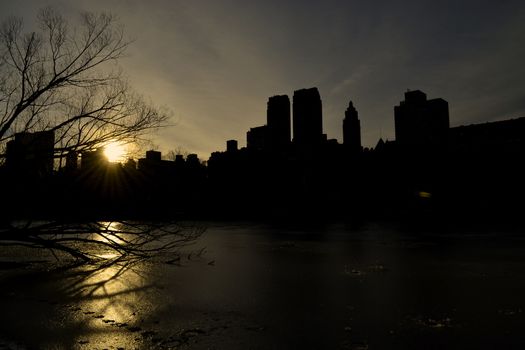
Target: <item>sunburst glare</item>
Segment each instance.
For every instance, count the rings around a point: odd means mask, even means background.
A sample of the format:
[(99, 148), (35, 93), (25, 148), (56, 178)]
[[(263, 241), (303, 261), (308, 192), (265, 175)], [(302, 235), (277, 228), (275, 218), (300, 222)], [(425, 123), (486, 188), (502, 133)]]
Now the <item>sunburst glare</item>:
[(109, 162), (124, 162), (125, 160), (126, 152), (126, 148), (124, 144), (117, 142), (110, 142), (104, 146), (104, 153), (107, 158)]

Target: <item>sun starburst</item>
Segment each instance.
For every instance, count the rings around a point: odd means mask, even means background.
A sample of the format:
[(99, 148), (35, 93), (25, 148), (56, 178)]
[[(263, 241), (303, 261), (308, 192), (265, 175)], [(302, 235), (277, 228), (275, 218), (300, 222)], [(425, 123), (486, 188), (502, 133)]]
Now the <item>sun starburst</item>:
[(117, 142), (110, 142), (104, 146), (104, 153), (107, 158), (109, 162), (121, 162), (125, 161), (126, 152), (126, 148), (124, 144)]

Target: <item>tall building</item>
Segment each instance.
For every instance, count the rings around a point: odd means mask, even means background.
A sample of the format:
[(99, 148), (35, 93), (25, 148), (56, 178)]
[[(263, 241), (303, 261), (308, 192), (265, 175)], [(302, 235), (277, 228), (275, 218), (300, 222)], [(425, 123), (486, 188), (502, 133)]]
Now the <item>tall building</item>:
[(405, 94), (405, 100), (400, 102), (399, 106), (395, 106), (394, 110), (396, 142), (400, 145), (407, 146), (435, 146), (444, 145), (447, 140), (449, 125), (449, 115), (448, 102), (441, 98), (428, 100), (426, 94), (418, 90), (413, 91), (407, 91)]
[(323, 138), (322, 125), (322, 103), (318, 89), (314, 87), (315, 88), (304, 89), (298, 90), (294, 92), (293, 101), (293, 143), (302, 148), (306, 147), (308, 148), (315, 147), (321, 144)]
[(268, 145), (271, 150), (283, 150), (289, 145), (291, 137), (290, 99), (287, 95), (278, 95), (269, 98), (267, 105), (267, 123), (268, 131), (267, 129)]
[(33, 176), (44, 176), (51, 175), (53, 171), (54, 161), (54, 131), (43, 131), (32, 133), (19, 133), (15, 135), (14, 139), (8, 142), (6, 146), (6, 164), (7, 168), (17, 173)]
[(346, 149), (352, 152), (358, 152), (362, 150), (361, 141), (360, 121), (358, 118), (358, 113), (353, 104), (351, 100), (348, 107), (345, 112), (345, 117), (343, 121), (343, 143)]
[(255, 127), (250, 129), (247, 133), (247, 148), (251, 150), (266, 150), (267, 148), (268, 132), (268, 128), (265, 124), (264, 126)]

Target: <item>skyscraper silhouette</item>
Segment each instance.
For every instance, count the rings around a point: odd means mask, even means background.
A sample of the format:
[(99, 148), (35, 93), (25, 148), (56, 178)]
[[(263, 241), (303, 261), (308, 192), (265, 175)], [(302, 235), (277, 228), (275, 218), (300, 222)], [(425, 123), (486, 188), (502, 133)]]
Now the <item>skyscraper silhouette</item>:
[(290, 103), (289, 99), (287, 95), (278, 95), (269, 98), (267, 105), (268, 146), (269, 146), (271, 150), (283, 150), (289, 145), (291, 136)]
[(407, 91), (405, 94), (405, 100), (400, 102), (400, 106), (394, 106), (396, 142), (400, 145), (407, 146), (435, 146), (444, 145), (447, 140), (449, 125), (449, 117), (448, 102), (441, 98), (428, 100), (426, 94), (419, 90)]
[(293, 101), (293, 142), (300, 148), (314, 148), (320, 145), (323, 139), (322, 126), (322, 103), (318, 89), (314, 87), (315, 88), (304, 89), (298, 90), (294, 92)]
[(345, 112), (345, 117), (343, 121), (343, 143), (346, 149), (351, 152), (354, 153), (361, 151), (361, 143), (360, 122), (358, 118), (358, 113), (353, 104), (351, 100), (348, 107)]

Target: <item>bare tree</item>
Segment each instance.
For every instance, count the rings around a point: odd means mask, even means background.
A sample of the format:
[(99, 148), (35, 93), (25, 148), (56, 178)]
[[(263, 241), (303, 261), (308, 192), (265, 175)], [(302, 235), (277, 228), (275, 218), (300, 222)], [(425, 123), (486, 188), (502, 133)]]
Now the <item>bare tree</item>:
[[(132, 90), (124, 78), (118, 64), (130, 44), (115, 17), (109, 14), (82, 13), (76, 21), (69, 21), (52, 7), (41, 10), (35, 23), (35, 31), (24, 32), (23, 19), (12, 17), (4, 21), (0, 29), (0, 150), (5, 150), (7, 142), (20, 132), (53, 131), (55, 136), (54, 156), (61, 159), (70, 151), (82, 151), (96, 149), (108, 142), (128, 143), (142, 140), (148, 132), (167, 123), (168, 112), (155, 107)], [(101, 252), (106, 252), (105, 258), (111, 260), (144, 258), (163, 252), (172, 252), (194, 241), (203, 231), (194, 226), (185, 227), (171, 223), (167, 224), (120, 222), (116, 223), (90, 222), (77, 224), (52, 221), (46, 222), (27, 221), (14, 223), (3, 217), (0, 221), (0, 246), (19, 246), (48, 250), (58, 257), (63, 253), (84, 261), (92, 261), (101, 258)]]
[(112, 14), (81, 13), (77, 22), (71, 23), (53, 8), (46, 8), (40, 11), (36, 24), (38, 31), (25, 33), (22, 19), (13, 17), (6, 19), (0, 30), (0, 146), (4, 146), (17, 132), (55, 131), (55, 157), (60, 158), (70, 151), (82, 151), (97, 148), (110, 141), (131, 142), (139, 140), (148, 132), (164, 124), (168, 117), (167, 112), (153, 106), (132, 90), (124, 78), (117, 62), (125, 53), (130, 41), (126, 40), (122, 28)]
[(162, 223), (121, 221), (101, 222), (69, 223), (52, 221), (48, 222), (37, 222), (27, 221), (0, 225), (0, 246), (7, 247), (13, 246), (48, 250), (57, 259), (69, 257), (82, 262), (101, 262), (105, 264), (116, 262), (131, 262), (167, 254), (170, 263), (178, 261), (181, 248), (193, 244), (200, 236), (204, 232), (204, 228), (193, 224), (185, 225), (173, 222), (166, 222)]
[(176, 148), (167, 152), (166, 159), (168, 160), (175, 161), (177, 156), (177, 155), (181, 155), (185, 158), (191, 153), (185, 149), (185, 148), (181, 146), (177, 146)]

